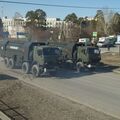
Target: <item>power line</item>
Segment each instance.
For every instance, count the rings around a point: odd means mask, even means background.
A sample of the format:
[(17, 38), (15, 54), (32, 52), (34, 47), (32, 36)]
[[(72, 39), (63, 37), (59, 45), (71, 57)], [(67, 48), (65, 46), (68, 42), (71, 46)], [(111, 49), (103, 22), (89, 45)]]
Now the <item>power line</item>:
[(51, 4), (42, 4), (38, 3), (26, 2), (21, 2), (17, 1), (19, 2), (15, 1), (9, 1), (3, 0), (5, 1), (1, 0), (0, 1), (0, 2), (5, 3), (14, 4), (18, 4), (29, 5), (42, 6), (55, 7), (68, 8), (73, 8), (86, 9), (120, 9), (120, 8), (106, 8), (102, 7), (104, 8), (100, 7), (91, 7), (93, 6), (90, 7), (86, 6), (88, 7), (76, 6), (69, 6), (65, 5)]

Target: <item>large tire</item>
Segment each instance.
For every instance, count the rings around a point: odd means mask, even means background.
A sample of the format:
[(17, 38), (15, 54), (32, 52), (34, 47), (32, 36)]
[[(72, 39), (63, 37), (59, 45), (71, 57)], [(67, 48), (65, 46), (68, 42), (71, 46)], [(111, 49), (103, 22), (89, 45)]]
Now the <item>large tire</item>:
[(40, 73), (39, 67), (37, 65), (33, 65), (32, 68), (32, 74), (34, 77), (38, 77)]
[(77, 72), (81, 72), (80, 71), (83, 66), (83, 63), (81, 62), (77, 62), (76, 64), (76, 68)]
[(9, 60), (6, 56), (4, 59), (4, 63), (7, 68), (9, 65)]
[(24, 62), (22, 65), (22, 71), (26, 74), (28, 74), (30, 71), (30, 66), (28, 62)]
[(15, 61), (11, 58), (9, 59), (9, 63), (8, 67), (12, 69), (15, 67)]

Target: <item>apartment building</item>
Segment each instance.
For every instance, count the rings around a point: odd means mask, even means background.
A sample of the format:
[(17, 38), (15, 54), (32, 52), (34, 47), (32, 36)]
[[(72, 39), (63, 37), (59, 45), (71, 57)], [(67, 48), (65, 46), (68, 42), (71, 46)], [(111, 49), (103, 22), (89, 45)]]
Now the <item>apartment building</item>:
[[(5, 32), (9, 32), (9, 37), (12, 38), (17, 38), (17, 32), (25, 32), (24, 27), (26, 24), (26, 19), (24, 18), (19, 18), (15, 19), (11, 18), (10, 19), (8, 18), (4, 18), (2, 19), (3, 25), (3, 31)], [(46, 26), (50, 28), (59, 28), (62, 32), (63, 30), (66, 35), (68, 34), (69, 36), (69, 28), (71, 27), (71, 23), (66, 22), (62, 20), (59, 19), (61, 18), (47, 18), (46, 21)]]
[(5, 32), (9, 32), (9, 37), (12, 38), (17, 38), (17, 32), (25, 32), (24, 28), (25, 24), (25, 20), (26, 21), (24, 18), (14, 19), (3, 18), (2, 20), (3, 24), (3, 31)]

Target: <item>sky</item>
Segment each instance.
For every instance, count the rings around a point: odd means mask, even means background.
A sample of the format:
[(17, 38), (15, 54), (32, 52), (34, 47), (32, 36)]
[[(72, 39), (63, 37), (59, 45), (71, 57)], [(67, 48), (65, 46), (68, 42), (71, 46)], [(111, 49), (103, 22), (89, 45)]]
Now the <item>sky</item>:
[[(4, 3), (0, 2), (0, 17), (8, 16), (8, 18), (12, 18), (14, 16), (15, 12), (18, 12), (24, 17), (27, 12), (28, 11), (32, 10), (41, 9), (45, 11), (47, 15), (47, 17), (54, 17), (63, 19), (69, 14), (74, 13), (79, 17), (83, 17), (87, 16), (90, 17), (94, 17), (96, 13), (97, 9), (89, 9), (73, 8), (63, 8), (53, 7), (43, 6), (27, 5), (14, 4)], [(73, 6), (88, 7), (92, 7), (109, 8), (119, 8), (119, 9), (115, 9), (112, 11), (116, 12), (120, 12), (120, 0), (68, 0), (70, 1), (66, 0), (35, 0), (8, 0), (8, 1), (25, 2), (29, 2), (43, 4), (65, 5), (69, 6)], [(4, 1), (6, 0), (2, 0)]]

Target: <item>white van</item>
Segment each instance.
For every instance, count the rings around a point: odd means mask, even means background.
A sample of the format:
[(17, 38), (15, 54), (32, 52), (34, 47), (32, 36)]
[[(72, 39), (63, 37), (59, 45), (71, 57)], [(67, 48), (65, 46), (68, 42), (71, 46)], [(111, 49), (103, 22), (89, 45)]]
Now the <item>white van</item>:
[(109, 47), (107, 46), (112, 47), (114, 46), (117, 39), (116, 40), (116, 36), (111, 36), (107, 37), (103, 37), (99, 38), (99, 40), (97, 44), (98, 47)]
[(120, 45), (120, 35), (117, 35), (117, 41), (115, 43), (116, 45)]
[(100, 38), (99, 39), (99, 40), (97, 44), (98, 47), (103, 47), (104, 43), (106, 39), (106, 37), (102, 37)]

